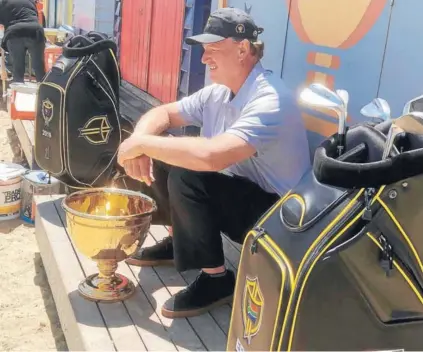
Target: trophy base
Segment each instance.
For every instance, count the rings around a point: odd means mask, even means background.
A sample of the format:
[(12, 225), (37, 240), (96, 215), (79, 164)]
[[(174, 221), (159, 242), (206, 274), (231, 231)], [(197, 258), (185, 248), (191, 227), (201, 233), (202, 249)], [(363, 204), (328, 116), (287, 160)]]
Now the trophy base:
[(135, 287), (132, 281), (120, 274), (116, 274), (110, 278), (99, 277), (98, 273), (89, 276), (79, 284), (78, 289), (80, 295), (86, 299), (101, 303), (110, 303), (119, 302), (128, 299), (135, 291)]

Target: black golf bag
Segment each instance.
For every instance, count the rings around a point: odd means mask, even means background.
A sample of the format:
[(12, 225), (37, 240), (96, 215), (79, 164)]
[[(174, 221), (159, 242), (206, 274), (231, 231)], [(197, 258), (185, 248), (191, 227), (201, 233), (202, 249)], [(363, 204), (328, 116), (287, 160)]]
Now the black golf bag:
[(35, 158), (39, 166), (67, 185), (76, 188), (85, 188), (109, 185), (117, 170), (116, 156), (119, 144), (134, 131), (131, 122), (120, 115), (119, 106), (120, 71), (116, 56), (116, 44), (104, 35), (96, 32), (91, 32), (86, 35), (79, 35), (70, 39), (63, 47), (63, 54), (56, 62), (39, 87), (35, 128)]
[[(264, 214), (247, 236), (243, 246), (239, 265), (227, 346), (227, 351), (274, 351), (383, 350), (394, 349), (419, 350), (423, 349), (423, 237), (422, 233), (423, 191), (423, 137), (412, 133), (402, 134), (388, 159), (381, 160), (390, 122), (375, 126), (363, 124), (351, 128), (347, 134), (347, 152), (337, 159), (337, 136), (327, 139), (316, 151), (313, 168), (300, 183)], [(416, 118), (414, 122), (421, 124), (423, 120)]]

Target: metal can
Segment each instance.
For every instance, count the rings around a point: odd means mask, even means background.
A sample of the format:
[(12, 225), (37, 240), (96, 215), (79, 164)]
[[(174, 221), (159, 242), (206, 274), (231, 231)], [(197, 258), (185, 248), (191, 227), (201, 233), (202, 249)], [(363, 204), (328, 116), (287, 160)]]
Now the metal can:
[(21, 207), (20, 216), (22, 220), (31, 224), (35, 224), (35, 214), (36, 208), (33, 199), (35, 195), (49, 195), (58, 194), (60, 190), (60, 182), (56, 178), (52, 177), (46, 172), (41, 170), (27, 172), (23, 177), (22, 185), (21, 198)]

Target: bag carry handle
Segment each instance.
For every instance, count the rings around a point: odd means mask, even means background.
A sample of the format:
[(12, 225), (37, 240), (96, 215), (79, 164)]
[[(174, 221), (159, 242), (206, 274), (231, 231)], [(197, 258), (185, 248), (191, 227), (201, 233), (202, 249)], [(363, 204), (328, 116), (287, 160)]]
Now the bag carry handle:
[(401, 153), (395, 152), (391, 153), (391, 157), (386, 159), (367, 163), (342, 161), (335, 159), (336, 151), (336, 144), (333, 139), (328, 139), (322, 143), (320, 147), (316, 150), (313, 166), (313, 171), (317, 180), (322, 183), (337, 187), (348, 188), (358, 188), (377, 187), (384, 185), (392, 184), (410, 177), (414, 177), (423, 173), (423, 147)]
[(78, 35), (71, 38), (63, 47), (63, 55), (68, 58), (79, 58), (99, 53), (99, 52), (110, 49), (116, 54), (117, 49), (117, 45), (114, 41), (110, 39), (104, 34), (96, 32), (90, 32), (86, 35)]

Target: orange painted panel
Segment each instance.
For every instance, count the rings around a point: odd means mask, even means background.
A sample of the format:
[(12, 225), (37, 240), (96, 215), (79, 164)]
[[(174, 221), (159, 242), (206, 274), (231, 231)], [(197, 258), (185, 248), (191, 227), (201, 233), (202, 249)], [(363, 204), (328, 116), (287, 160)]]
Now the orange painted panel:
[(164, 103), (173, 101), (177, 99), (177, 95), (179, 80), (184, 18), (185, 4), (185, 0), (154, 0), (153, 5), (150, 47), (150, 55), (148, 69), (148, 81), (147, 92)]
[(147, 90), (148, 76), (149, 51), (152, 14), (153, 0), (126, 0), (122, 2), (122, 17), (121, 40), (121, 47), (120, 60), (122, 75), (123, 79), (143, 90)]

